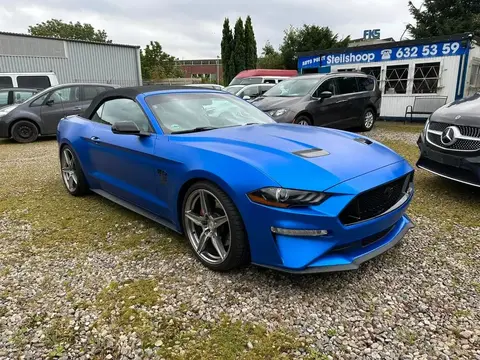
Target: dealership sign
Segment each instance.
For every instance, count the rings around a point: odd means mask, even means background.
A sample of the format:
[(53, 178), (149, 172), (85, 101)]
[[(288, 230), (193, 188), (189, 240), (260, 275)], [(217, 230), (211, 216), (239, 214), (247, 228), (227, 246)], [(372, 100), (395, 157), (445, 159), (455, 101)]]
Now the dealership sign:
[(376, 62), (398, 60), (417, 59), (442, 56), (464, 55), (466, 47), (462, 47), (459, 42), (446, 42), (444, 43), (437, 43), (433, 44), (391, 48), (377, 49), (369, 51), (352, 51), (339, 54), (334, 54), (318, 56), (310, 56), (300, 57), (298, 61), (298, 69), (309, 68), (313, 68), (326, 66)]

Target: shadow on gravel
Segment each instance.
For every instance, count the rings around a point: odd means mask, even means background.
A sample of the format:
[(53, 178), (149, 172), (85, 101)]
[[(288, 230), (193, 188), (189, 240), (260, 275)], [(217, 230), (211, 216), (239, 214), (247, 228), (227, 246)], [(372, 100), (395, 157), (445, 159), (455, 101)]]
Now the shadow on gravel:
[[(18, 143), (12, 139), (0, 139), (0, 146), (5, 145), (14, 145), (23, 146), (27, 146), (30, 144), (26, 144)], [(44, 137), (40, 137), (33, 143), (40, 143), (52, 141), (56, 141), (56, 136), (46, 136)]]

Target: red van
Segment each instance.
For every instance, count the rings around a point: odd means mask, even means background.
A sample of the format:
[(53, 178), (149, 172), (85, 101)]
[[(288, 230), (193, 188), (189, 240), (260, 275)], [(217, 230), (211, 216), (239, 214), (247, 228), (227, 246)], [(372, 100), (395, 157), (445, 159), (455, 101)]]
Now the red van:
[(270, 83), (275, 84), (287, 78), (299, 75), (297, 70), (268, 69), (253, 69), (251, 70), (245, 70), (236, 75), (236, 77), (231, 81), (229, 85), (245, 85), (266, 83)]

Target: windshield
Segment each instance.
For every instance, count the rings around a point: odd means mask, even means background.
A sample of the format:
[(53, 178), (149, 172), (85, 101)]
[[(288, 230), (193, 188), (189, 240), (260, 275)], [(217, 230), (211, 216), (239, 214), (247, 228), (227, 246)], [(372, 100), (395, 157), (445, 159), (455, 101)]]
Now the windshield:
[(263, 112), (247, 102), (234, 96), (228, 94), (214, 93), (173, 93), (148, 96), (146, 100), (148, 104), (165, 133), (183, 132), (203, 127), (212, 128), (219, 128), (252, 124), (260, 124), (275, 123), (272, 119)]
[(273, 87), (263, 94), (264, 97), (298, 97), (307, 95), (318, 83), (320, 79), (314, 78), (308, 78), (310, 79), (303, 78), (285, 80)]
[(241, 80), (240, 84), (244, 85), (257, 84), (261, 84), (263, 80), (261, 77), (254, 77), (250, 78), (245, 78), (241, 79)]
[(244, 87), (243, 85), (239, 86), (240, 85), (235, 85), (233, 86), (229, 86), (225, 88), (224, 87), (224, 91), (226, 91), (232, 94), (236, 94), (238, 91)]

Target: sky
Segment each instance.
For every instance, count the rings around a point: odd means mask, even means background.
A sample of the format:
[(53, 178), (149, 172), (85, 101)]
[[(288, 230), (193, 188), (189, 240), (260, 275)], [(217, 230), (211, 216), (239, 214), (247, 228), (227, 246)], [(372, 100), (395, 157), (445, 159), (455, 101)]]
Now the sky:
[[(130, 0), (45, 0), (39, 1), (23, 0), (0, 3), (0, 31), (27, 33), (29, 26), (53, 18), (76, 22), (89, 23), (98, 29), (104, 29), (112, 41), (116, 43), (144, 46), (152, 40), (160, 42), (164, 51), (181, 59), (215, 58), (220, 55), (220, 45), (224, 18), (228, 17), (233, 25), (238, 17), (245, 19), (247, 15), (251, 15), (259, 52), (267, 40), (277, 48), (282, 41), (283, 31), (291, 25), (299, 27), (305, 24), (314, 24), (320, 26), (328, 26), (342, 38), (349, 35), (353, 38), (361, 38), (365, 29), (381, 29), (381, 38), (392, 37), (398, 41), (406, 26), (412, 19), (408, 11), (408, 0), (337, 0), (333, 1), (281, 0), (255, 1), (211, 0), (142, 0), (137, 2)], [(418, 6), (423, 1), (415, 0), (412, 2)]]

